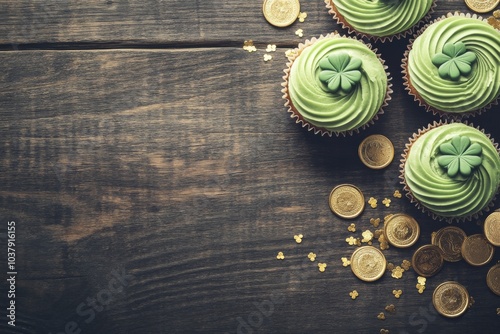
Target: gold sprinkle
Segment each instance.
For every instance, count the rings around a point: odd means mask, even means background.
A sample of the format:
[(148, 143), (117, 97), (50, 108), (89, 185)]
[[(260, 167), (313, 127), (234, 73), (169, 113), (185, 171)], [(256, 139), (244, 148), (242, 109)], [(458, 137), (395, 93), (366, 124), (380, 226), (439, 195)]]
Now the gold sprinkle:
[(385, 314), (382, 312), (380, 312), (377, 317), (379, 320), (385, 320)]
[(495, 10), (493, 13), (493, 17), (498, 18), (496, 19), (500, 19), (500, 10)]
[(308, 255), (308, 259), (309, 258), (311, 262), (314, 262), (316, 258), (316, 254), (312, 252), (311, 251)]
[(296, 243), (300, 244), (302, 241), (303, 235), (301, 234), (297, 235), (294, 235), (294, 240), (295, 238)]
[(402, 278), (403, 274), (405, 270), (399, 266), (396, 266), (392, 271), (392, 277), (398, 279)]
[(374, 226), (373, 227), (377, 228), (380, 224), (381, 220), (380, 218), (371, 218), (370, 220), (370, 224)]
[(253, 52), (257, 51), (256, 47), (254, 45), (252, 40), (245, 40), (244, 42), (243, 49), (249, 52)]
[(300, 12), (298, 16), (299, 22), (304, 22), (305, 18), (307, 18), (307, 13), (305, 12)]
[(278, 252), (278, 254), (276, 258), (279, 260), (284, 260), (285, 257), (284, 256), (283, 252)]
[(393, 197), (398, 198), (402, 198), (402, 195), (399, 190), (395, 190), (393, 194)]
[(377, 206), (377, 200), (375, 198), (371, 197), (370, 197), (368, 201), (368, 203), (372, 208), (376, 208)]
[(375, 230), (374, 235), (375, 238), (379, 239), (381, 236), (382, 234), (383, 236), (383, 229), (377, 229), (379, 230)]
[(385, 199), (381, 202), (387, 207), (389, 207), (391, 202), (391, 200), (387, 198), (383, 198)]
[(474, 305), (475, 301), (473, 297), (471, 295), (469, 298), (469, 303), (468, 308), (470, 308)]
[(296, 55), (296, 51), (293, 49), (287, 49), (289, 50), (285, 51), (285, 55), (288, 59), (289, 58)]
[(392, 292), (395, 297), (395, 298), (399, 299), (402, 293), (402, 290), (393, 290)]
[(491, 16), (487, 18), (487, 23), (494, 27), (496, 29), (500, 29), (500, 19), (493, 17), (495, 16)]
[(341, 259), (344, 267), (346, 267), (350, 265), (351, 263), (352, 262), (345, 257), (342, 257)]
[(407, 271), (410, 270), (411, 266), (411, 262), (405, 259), (405, 261), (404, 259), (401, 265), (402, 268)]
[(266, 62), (272, 59), (272, 56), (268, 54), (264, 54), (263, 58), (265, 62)]
[(421, 276), (419, 276), (418, 275), (417, 280), (420, 285), (425, 285), (426, 283), (426, 278)]
[(349, 293), (349, 294), (354, 301), (359, 295), (359, 293), (355, 290), (353, 290), (353, 291)]
[(386, 268), (388, 271), (392, 271), (395, 267), (394, 264), (389, 262), (388, 264), (387, 262)]
[(385, 216), (384, 219), (384, 225), (385, 223), (389, 218), (393, 216), (393, 214), (389, 214)]
[(270, 44), (268, 44), (266, 50), (266, 52), (275, 52), (276, 50), (276, 45)]
[(299, 29), (295, 31), (295, 34), (300, 37), (303, 37), (303, 29)]
[(381, 329), (380, 332), (380, 334), (389, 334), (389, 330), (385, 329)]
[(385, 242), (381, 242), (380, 244), (380, 248), (381, 250), (385, 250), (389, 249), (389, 247), (388, 243), (384, 241)]
[(362, 238), (361, 242), (367, 243), (370, 242), (373, 238), (373, 233), (371, 231), (367, 230), (362, 233), (363, 240)]
[(357, 243), (357, 239), (351, 236), (351, 237), (346, 238), (345, 241), (350, 245), (356, 245)]
[(346, 229), (351, 232), (356, 232), (356, 227), (354, 223), (351, 223), (349, 227)]
[(392, 313), (396, 312), (395, 311), (395, 307), (394, 304), (389, 304), (391, 305), (387, 305), (385, 308), (386, 311)]
[(324, 272), (327, 266), (327, 264), (325, 263), (318, 263), (318, 267), (320, 272)]
[(497, 315), (499, 315), (500, 317), (500, 308), (497, 308), (496, 311), (497, 311)]
[(425, 286), (425, 285), (418, 283), (417, 282), (416, 287), (417, 289), (420, 294), (422, 294), (424, 291), (426, 287)]

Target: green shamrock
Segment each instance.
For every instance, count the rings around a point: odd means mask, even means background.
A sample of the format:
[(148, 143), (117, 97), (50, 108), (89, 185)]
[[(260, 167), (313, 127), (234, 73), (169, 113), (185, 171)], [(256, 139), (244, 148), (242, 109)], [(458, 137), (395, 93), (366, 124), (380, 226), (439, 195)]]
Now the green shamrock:
[(452, 138), (451, 142), (444, 143), (439, 146), (439, 150), (442, 155), (437, 158), (438, 164), (443, 168), (447, 169), (447, 175), (453, 178), (459, 173), (465, 176), (469, 176), (474, 168), (482, 164), (482, 160), (481, 156), (482, 152), (482, 147), (477, 143), (472, 143), (468, 136), (456, 136)]
[(438, 72), (441, 78), (445, 79), (449, 78), (454, 81), (458, 80), (461, 75), (466, 76), (470, 74), (472, 70), (472, 65), (477, 59), (475, 53), (466, 50), (466, 45), (462, 42), (455, 43), (446, 43), (443, 48), (442, 53), (435, 54), (431, 62), (438, 68)]
[(362, 64), (361, 60), (357, 58), (351, 57), (347, 54), (342, 52), (333, 53), (322, 59), (319, 63), (320, 70), (319, 77), (320, 81), (326, 84), (330, 92), (335, 93), (341, 90), (346, 93), (351, 92), (354, 87), (360, 80), (362, 75), (359, 70)]

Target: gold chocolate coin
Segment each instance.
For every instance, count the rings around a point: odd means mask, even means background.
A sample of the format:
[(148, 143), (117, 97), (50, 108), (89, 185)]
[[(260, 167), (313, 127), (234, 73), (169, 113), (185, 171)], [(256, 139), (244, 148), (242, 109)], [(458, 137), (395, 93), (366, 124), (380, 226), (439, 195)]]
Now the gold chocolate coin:
[(438, 273), (441, 269), (443, 265), (444, 261), (443, 255), (441, 249), (435, 245), (427, 244), (417, 249), (413, 255), (412, 260), (412, 266), (416, 273), (424, 277), (429, 277), (433, 276)]
[(449, 281), (440, 284), (434, 291), (432, 301), (433, 299), (433, 304), (437, 312), (446, 317), (453, 318), (462, 315), (468, 308), (470, 300), (469, 293), (465, 287), (457, 282)]
[(353, 253), (351, 257), (351, 269), (355, 276), (364, 281), (369, 282), (375, 281), (382, 277), (386, 269), (386, 260), (384, 254), (378, 249), (372, 246), (363, 246), (356, 249)]
[(462, 255), (465, 261), (470, 264), (476, 266), (481, 266), (486, 264), (492, 260), (494, 253), (494, 247), (490, 244), (488, 242), (485, 236), (481, 234), (475, 234), (467, 237), (464, 241), (461, 248)]
[(495, 246), (500, 247), (500, 212), (496, 211), (492, 213), (485, 219), (484, 226), (484, 234), (487, 239), (491, 244)]
[(263, 14), (266, 20), (272, 25), (279, 27), (285, 27), (290, 25), (294, 23), (300, 13), (300, 5), (299, 0), (265, 0), (263, 4)]
[(467, 236), (465, 232), (461, 229), (457, 227), (453, 226), (450, 226), (439, 229), (436, 233), (432, 239), (432, 243), (440, 248), (443, 252), (443, 256), (445, 261), (452, 262), (456, 262), (462, 259), (461, 249), (463, 242)]
[(500, 2), (500, 0), (465, 0), (466, 5), (472, 10), (478, 13), (485, 13), (493, 10)]
[(329, 198), (329, 204), (332, 211), (334, 213), (340, 217), (350, 219), (355, 218), (363, 212), (365, 204), (364, 198), (363, 194), (360, 189), (353, 185), (347, 184), (343, 184), (335, 187), (331, 192)]
[(386, 238), (389, 243), (395, 247), (401, 248), (405, 248), (410, 247), (415, 244), (418, 239), (420, 235), (420, 228), (418, 222), (412, 217), (406, 214), (398, 213), (390, 216), (385, 222), (384, 229), (384, 233)]
[(487, 281), (487, 285), (490, 289), (491, 291), (500, 296), (500, 263), (499, 263), (490, 268), (490, 269), (487, 274), (486, 281)]
[(392, 161), (394, 157), (394, 147), (392, 143), (388, 138), (384, 136), (379, 134), (375, 134), (367, 137), (361, 142), (358, 148), (358, 154), (361, 161), (368, 167), (374, 169), (382, 169), (388, 166)]

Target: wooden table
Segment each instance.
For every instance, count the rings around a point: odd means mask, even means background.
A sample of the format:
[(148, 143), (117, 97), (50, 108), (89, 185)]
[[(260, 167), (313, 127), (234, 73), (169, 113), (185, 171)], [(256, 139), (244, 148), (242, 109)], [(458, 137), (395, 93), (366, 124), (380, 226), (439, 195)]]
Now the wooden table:
[[(305, 22), (279, 29), (267, 24), (262, 14), (262, 0), (242, 1), (81, 1), (1, 0), (0, 5), (0, 197), (2, 333), (379, 333), (382, 328), (394, 333), (494, 333), (500, 324), (500, 299), (485, 286), (486, 271), (500, 259), (500, 250), (489, 265), (475, 268), (463, 262), (446, 264), (440, 274), (427, 280), (427, 289), (420, 295), (415, 287), (417, 274), (412, 270), (395, 280), (389, 273), (373, 284), (360, 281), (340, 261), (354, 250), (344, 239), (372, 228), (368, 220), (401, 211), (412, 215), (421, 223), (422, 235), (416, 246), (406, 250), (391, 248), (385, 252), (388, 261), (398, 265), (412, 255), (417, 246), (429, 243), (431, 232), (447, 225), (421, 214), (406, 198), (393, 198), (394, 190), (402, 190), (398, 177), (399, 159), (409, 135), (438, 118), (420, 108), (404, 90), (399, 65), (409, 38), (375, 44), (390, 68), (394, 93), (386, 112), (374, 126), (351, 137), (320, 137), (301, 128), (286, 113), (280, 91), (287, 50), (310, 37), (341, 29), (326, 11), (323, 1), (302, 1), (302, 11), (308, 14)], [(376, 197), (380, 203), (376, 209), (368, 208), (356, 221), (356, 234), (346, 231), (351, 222), (334, 217), (327, 204), (330, 189), (343, 182), (358, 185), (367, 197)], [(430, 300), (435, 286), (446, 280), (457, 280), (467, 287), (476, 303), (459, 319), (448, 319), (436, 314)], [(357, 157), (357, 147), (367, 134), (382, 133), (393, 141), (397, 156), (388, 168), (377, 171), (366, 168)], [(9, 326), (5, 314), (7, 302), (7, 226), (15, 220), (16, 242), (15, 327)], [(471, 120), (500, 140), (500, 111), (498, 106)], [(469, 12), (462, 0), (439, 1), (433, 19), (454, 10)], [(469, 234), (480, 233), (482, 228), (473, 222), (459, 225)], [(271, 61), (262, 60), (268, 43), (278, 45)], [(253, 39), (258, 51), (250, 53), (242, 49), (245, 40)], [(327, 263), (326, 272), (319, 272), (317, 262)], [(309, 251), (318, 254), (315, 263), (307, 258)], [(398, 300), (392, 294), (394, 288), (404, 291)], [(389, 304), (395, 304), (395, 314), (383, 310)], [(295, 234), (304, 234), (302, 244), (295, 243)], [(348, 293), (355, 289), (360, 296), (353, 301)], [(389, 208), (381, 204), (384, 197), (392, 199)], [(285, 261), (275, 259), (279, 250), (285, 253)], [(305, 32), (301, 39), (294, 34), (299, 27)], [(386, 320), (376, 319), (384, 311)]]

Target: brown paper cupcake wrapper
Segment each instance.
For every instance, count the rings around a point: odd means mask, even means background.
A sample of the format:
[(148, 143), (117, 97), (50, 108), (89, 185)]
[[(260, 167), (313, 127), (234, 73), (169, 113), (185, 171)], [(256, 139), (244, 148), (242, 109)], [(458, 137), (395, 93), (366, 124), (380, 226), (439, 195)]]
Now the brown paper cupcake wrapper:
[[(327, 135), (331, 138), (335, 133), (335, 136), (343, 136), (352, 135), (359, 132), (374, 124), (380, 115), (384, 114), (384, 109), (388, 104), (391, 99), (391, 95), (393, 92), (390, 74), (387, 70), (388, 68), (385, 64), (385, 62), (377, 52), (377, 49), (372, 48), (371, 44), (366, 43), (354, 37), (344, 36), (336, 32), (325, 35), (326, 36), (320, 35), (318, 38), (314, 37), (309, 40), (305, 40), (304, 43), (299, 43), (297, 48), (293, 49), (292, 53), (288, 57), (288, 61), (284, 70), (285, 75), (283, 77), (282, 87), (283, 98), (285, 101), (284, 105), (292, 118), (296, 120), (294, 121), (315, 134), (319, 134), (322, 136)], [(370, 121), (355, 129), (346, 131), (333, 131), (320, 127), (314, 125), (305, 120), (302, 116), (296, 109), (291, 101), (288, 89), (288, 80), (292, 64), (305, 48), (324, 38), (347, 38), (359, 41), (366, 45), (370, 50), (374, 52), (384, 68), (387, 78), (387, 88), (385, 98), (379, 110)]]
[(427, 112), (431, 112), (435, 115), (437, 115), (441, 118), (459, 121), (463, 119), (466, 119), (472, 116), (481, 115), (481, 114), (499, 103), (500, 97), (494, 100), (487, 105), (479, 109), (467, 112), (459, 113), (446, 112), (433, 107), (427, 104), (411, 84), (411, 78), (408, 69), (408, 56), (412, 48), (413, 43), (417, 37), (421, 35), (430, 25), (452, 16), (458, 16), (477, 19), (487, 22), (487, 20), (475, 14), (454, 12), (456, 13), (449, 13), (438, 18), (430, 22), (417, 31), (409, 41), (408, 45), (403, 57), (401, 67), (402, 67), (403, 81), (403, 85), (410, 96), (413, 96), (414, 101), (418, 102), (419, 106), (424, 107)]
[(460, 123), (468, 125), (475, 128), (485, 134), (490, 141), (491, 141), (500, 156), (500, 149), (498, 143), (496, 143), (490, 134), (485, 133), (484, 129), (474, 126), (473, 124), (466, 121), (460, 122), (453, 120), (441, 120), (438, 122), (434, 121), (432, 124), (428, 124), (428, 126), (420, 129), (409, 138), (409, 142), (405, 144), (404, 152), (401, 154), (402, 158), (400, 161), (399, 170), (400, 173), (399, 178), (401, 179), (400, 184), (402, 184), (405, 195), (415, 206), (424, 213), (426, 213), (435, 220), (441, 221), (445, 221), (449, 223), (475, 220), (482, 216), (493, 208), (498, 192), (491, 200), (480, 212), (468, 216), (460, 217), (444, 217), (431, 211), (422, 204), (415, 198), (406, 182), (404, 170), (408, 154), (413, 144), (420, 136), (429, 131), (440, 126), (453, 123)]
[(376, 36), (365, 33), (358, 31), (352, 27), (338, 11), (335, 5), (332, 0), (324, 0), (329, 13), (337, 23), (347, 30), (349, 34), (355, 34), (361, 38), (367, 38), (375, 42), (379, 41), (383, 42), (387, 41), (392, 42), (394, 38), (398, 39), (398, 40), (414, 33), (416, 29), (417, 29), (430, 20), (436, 6), (436, 1), (434, 0), (427, 14), (412, 27), (402, 32), (393, 35), (385, 36)]

